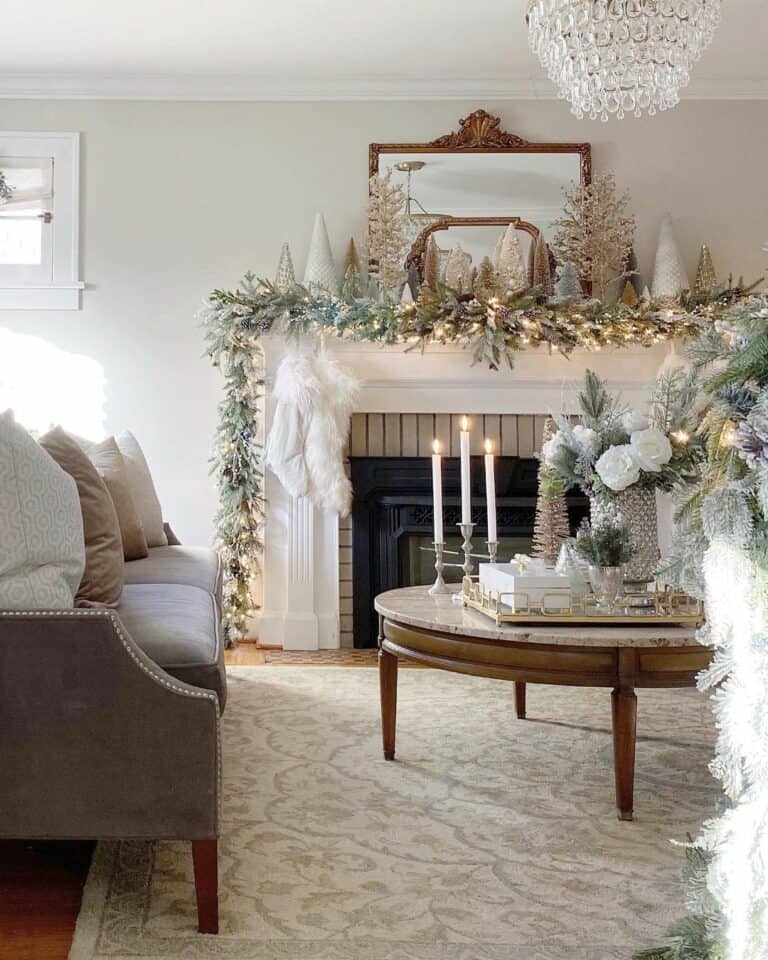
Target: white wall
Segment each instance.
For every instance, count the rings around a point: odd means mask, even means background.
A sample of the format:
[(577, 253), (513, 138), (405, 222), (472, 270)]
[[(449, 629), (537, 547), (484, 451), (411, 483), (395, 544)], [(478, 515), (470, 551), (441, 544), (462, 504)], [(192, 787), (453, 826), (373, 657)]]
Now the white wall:
[[(42, 338), (52, 347), (95, 360), (105, 376), (105, 429), (110, 432), (129, 426), (138, 434), (153, 467), (166, 514), (186, 542), (209, 540), (216, 502), (207, 462), (215, 425), (220, 378), (203, 356), (204, 343), (194, 315), (203, 297), (214, 286), (233, 286), (247, 269), (272, 276), (282, 240), (288, 240), (301, 270), (315, 211), (324, 210), (339, 260), (350, 235), (364, 235), (368, 141), (424, 141), (454, 128), (459, 117), (480, 106), (501, 115), (506, 128), (532, 140), (592, 140), (595, 169), (614, 169), (621, 185), (631, 190), (638, 222), (637, 249), (642, 268), (649, 271), (659, 216), (666, 208), (673, 212), (690, 267), (694, 269), (699, 242), (709, 242), (718, 271), (758, 276), (767, 264), (760, 247), (768, 238), (768, 194), (765, 183), (765, 157), (768, 150), (768, 108), (764, 102), (690, 102), (655, 118), (606, 124), (574, 120), (562, 104), (552, 102), (320, 103), (177, 103), (0, 101), (0, 130), (79, 130), (82, 134), (82, 278), (88, 284), (79, 313), (7, 312), (0, 314), (0, 327)], [(57, 396), (51, 392), (52, 417), (57, 416)], [(40, 392), (50, 388), (41, 376)]]

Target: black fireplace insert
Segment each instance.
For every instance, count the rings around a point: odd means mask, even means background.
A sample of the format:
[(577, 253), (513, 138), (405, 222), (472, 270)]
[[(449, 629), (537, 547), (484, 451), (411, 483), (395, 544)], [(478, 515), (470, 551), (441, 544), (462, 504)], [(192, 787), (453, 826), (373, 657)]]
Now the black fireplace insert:
[[(350, 461), (353, 490), (353, 626), (355, 647), (376, 647), (377, 617), (373, 609), (373, 598), (380, 592), (397, 587), (432, 583), (434, 579), (432, 479), (431, 460), (427, 457), (351, 457)], [(500, 560), (506, 560), (515, 553), (530, 551), (535, 516), (538, 460), (506, 456), (496, 459), (497, 517)], [(460, 468), (458, 458), (443, 458), (444, 523), (446, 550), (458, 550), (461, 542), (457, 525), (460, 519)], [(477, 553), (484, 551), (487, 532), (487, 516), (482, 457), (472, 457), (472, 520), (475, 525), (473, 540)], [(588, 503), (582, 495), (568, 496), (569, 521), (573, 532), (588, 511)], [(462, 570), (449, 568), (444, 571), (446, 581), (461, 581)]]

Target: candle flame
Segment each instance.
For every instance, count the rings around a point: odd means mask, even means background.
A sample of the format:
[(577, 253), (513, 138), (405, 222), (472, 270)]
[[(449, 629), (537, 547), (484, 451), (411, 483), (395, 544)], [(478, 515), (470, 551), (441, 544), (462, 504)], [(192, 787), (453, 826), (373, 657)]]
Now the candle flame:
[(485, 438), (484, 443), (485, 454), (493, 454), (493, 441), (489, 438)]
[(466, 433), (469, 429), (470, 423), (468, 416), (464, 415), (461, 420), (461, 431)]
[(439, 454), (441, 446), (439, 441), (436, 437), (432, 443), (432, 447), (434, 454)]

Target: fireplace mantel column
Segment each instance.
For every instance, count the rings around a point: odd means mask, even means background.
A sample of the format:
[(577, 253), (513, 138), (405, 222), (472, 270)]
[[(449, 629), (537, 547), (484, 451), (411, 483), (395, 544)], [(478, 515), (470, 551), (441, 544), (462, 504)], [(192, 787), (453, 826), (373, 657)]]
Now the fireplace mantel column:
[(308, 499), (291, 497), (271, 472), (267, 471), (265, 477), (266, 498), (268, 505), (268, 522), (265, 527), (264, 553), (262, 559), (262, 608), (249, 633), (256, 635), (262, 645), (282, 647), (287, 650), (313, 650), (339, 647), (338, 578), (338, 517), (316, 509)]

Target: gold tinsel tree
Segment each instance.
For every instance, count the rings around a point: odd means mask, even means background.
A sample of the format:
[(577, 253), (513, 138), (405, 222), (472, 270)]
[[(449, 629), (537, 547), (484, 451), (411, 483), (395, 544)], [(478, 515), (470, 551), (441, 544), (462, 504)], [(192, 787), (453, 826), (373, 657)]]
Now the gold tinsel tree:
[(350, 238), (345, 257), (343, 269), (342, 296), (346, 299), (353, 299), (362, 296), (362, 277), (361, 264), (354, 238)]
[(529, 288), (535, 285), (534, 277), (535, 273), (536, 241), (536, 238), (531, 238), (531, 242), (529, 246), (527, 265), (527, 279)]
[(621, 298), (621, 302), (629, 307), (634, 308), (638, 306), (640, 299), (634, 286), (631, 280), (627, 279)]
[(626, 276), (628, 258), (632, 248), (635, 224), (634, 218), (628, 211), (629, 193), (618, 194), (614, 175), (607, 174), (597, 178), (590, 184), (573, 185), (571, 189), (565, 191), (564, 216), (554, 222), (557, 231), (552, 242), (553, 251), (558, 261), (573, 261), (582, 280), (592, 283), (593, 296), (605, 300), (611, 283)]
[(405, 277), (404, 262), (408, 247), (406, 226), (404, 214), (405, 204), (405, 194), (402, 187), (391, 182), (391, 170), (384, 174), (377, 174), (371, 177), (368, 210), (368, 247), (371, 260), (371, 271), (380, 282), (385, 291), (399, 290)]
[(490, 258), (487, 256), (481, 260), (478, 270), (474, 285), (474, 293), (478, 300), (487, 301), (498, 294), (498, 283), (496, 271)]
[(428, 243), (424, 260), (423, 285), (433, 291), (435, 291), (440, 283), (441, 277), (439, 249), (434, 237), (431, 237)]
[[(532, 557), (543, 559), (548, 566), (554, 566), (563, 543), (570, 535), (570, 531), (565, 496), (561, 491), (552, 501), (545, 498), (539, 488), (536, 506), (532, 546)], [(554, 435), (556, 428), (552, 418), (547, 418), (542, 435), (542, 445)], [(542, 460), (539, 466), (539, 486), (541, 487), (542, 472), (546, 469)]]
[(718, 285), (717, 279), (709, 247), (704, 243), (701, 248), (696, 274), (694, 286), (695, 293), (708, 293), (714, 290)]
[(551, 271), (549, 247), (544, 239), (543, 235), (540, 231), (533, 245), (534, 256), (533, 261), (532, 286), (540, 287), (544, 295), (551, 296), (553, 292), (553, 284)]

